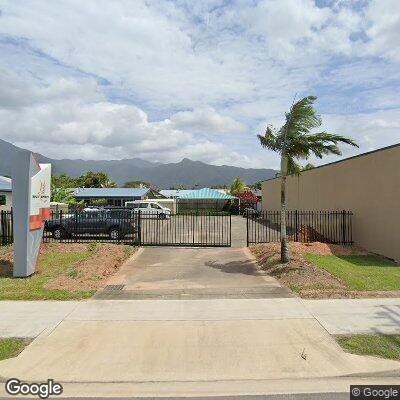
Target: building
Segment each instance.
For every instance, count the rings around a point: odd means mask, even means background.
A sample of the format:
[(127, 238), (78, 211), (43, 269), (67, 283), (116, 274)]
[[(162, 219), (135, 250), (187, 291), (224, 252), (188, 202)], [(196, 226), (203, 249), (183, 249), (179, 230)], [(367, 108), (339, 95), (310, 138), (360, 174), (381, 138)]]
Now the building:
[(77, 188), (72, 191), (73, 197), (77, 200), (83, 200), (88, 205), (97, 205), (102, 204), (112, 206), (124, 206), (126, 201), (144, 200), (151, 199), (159, 199), (166, 198), (153, 189), (147, 188)]
[[(373, 151), (314, 168), (303, 172), (300, 176), (287, 176), (287, 210), (348, 210), (353, 212), (353, 236), (356, 245), (361, 246), (370, 251), (400, 262), (400, 143), (395, 145)], [(262, 183), (263, 210), (280, 210), (280, 178), (273, 178)]]
[(179, 196), (178, 200), (178, 210), (181, 211), (186, 210), (221, 211), (226, 209), (227, 211), (232, 202), (237, 198), (230, 195), (213, 189), (207, 188), (196, 190), (189, 190)]
[(0, 210), (8, 211), (11, 210), (12, 204), (12, 181), (9, 177), (0, 176)]
[(160, 193), (162, 195), (166, 197), (166, 198), (175, 199), (179, 199), (180, 197), (181, 196), (185, 194), (193, 191), (194, 190), (180, 189), (172, 189), (168, 190), (161, 190)]

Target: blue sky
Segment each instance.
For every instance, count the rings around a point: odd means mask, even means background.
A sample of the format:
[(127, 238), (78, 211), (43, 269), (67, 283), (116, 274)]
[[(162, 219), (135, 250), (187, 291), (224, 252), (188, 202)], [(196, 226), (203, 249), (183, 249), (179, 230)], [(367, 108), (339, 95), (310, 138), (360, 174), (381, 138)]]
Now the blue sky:
[[(325, 130), (350, 136), (359, 143), (360, 149), (343, 147), (343, 156), (349, 156), (399, 142), (400, 120), (400, 2), (396, 0), (273, 0), (139, 1), (74, 0), (51, 2), (36, 1), (20, 2), (1, 0), (0, 5), (0, 138), (55, 158), (115, 159), (130, 157), (140, 157), (151, 161), (176, 162), (185, 157), (217, 164), (227, 164), (248, 167), (278, 167), (278, 156), (259, 147), (256, 137), (270, 123), (279, 127), (295, 93), (298, 97), (311, 94), (318, 96), (316, 107), (322, 115)], [(335, 160), (337, 156), (322, 160), (310, 160), (317, 164)]]

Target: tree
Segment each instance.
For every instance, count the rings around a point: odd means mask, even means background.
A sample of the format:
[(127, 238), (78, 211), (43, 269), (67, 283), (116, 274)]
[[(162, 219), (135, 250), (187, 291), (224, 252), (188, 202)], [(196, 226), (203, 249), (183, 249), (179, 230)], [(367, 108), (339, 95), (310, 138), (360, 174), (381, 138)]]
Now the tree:
[(257, 196), (252, 192), (248, 190), (235, 194), (235, 195), (240, 201), (240, 209), (249, 208), (255, 208), (256, 204), (257, 204), (258, 200)]
[(148, 188), (151, 186), (148, 182), (142, 181), (127, 181), (129, 182), (125, 182), (123, 186), (125, 188)]
[(258, 181), (253, 184), (249, 186), (251, 189), (260, 190), (262, 189), (262, 181)]
[(55, 187), (53, 184), (51, 187), (51, 201), (54, 202), (70, 204), (75, 204), (77, 203), (76, 199), (72, 195), (71, 191), (66, 188), (59, 187)]
[(77, 186), (81, 187), (90, 188), (109, 188), (116, 187), (116, 184), (110, 180), (107, 174), (103, 172), (97, 172), (89, 171), (85, 174), (80, 176), (77, 180)]
[(324, 131), (316, 133), (311, 133), (312, 129), (320, 127), (322, 123), (322, 119), (314, 108), (313, 104), (317, 98), (314, 96), (307, 96), (292, 105), (289, 112), (285, 114), (285, 123), (281, 128), (277, 129), (268, 124), (264, 135), (257, 135), (262, 147), (275, 151), (281, 155), (281, 170), (280, 174), (281, 182), (281, 261), (286, 264), (290, 259), (287, 246), (286, 223), (286, 178), (289, 173), (301, 173), (301, 166), (296, 162), (302, 159), (308, 159), (312, 154), (319, 158), (329, 154), (342, 155), (337, 143), (343, 143), (359, 147), (352, 139), (339, 135), (329, 133)]
[(310, 170), (316, 167), (311, 163), (307, 163), (303, 168), (302, 166), (302, 171)]
[(75, 188), (77, 185), (77, 178), (73, 178), (65, 174), (60, 174), (62, 175), (52, 175), (51, 179), (51, 183), (53, 187), (60, 188)]
[(245, 183), (240, 177), (236, 177), (233, 181), (231, 185), (230, 192), (232, 195), (243, 192), (243, 191), (248, 190), (248, 188)]

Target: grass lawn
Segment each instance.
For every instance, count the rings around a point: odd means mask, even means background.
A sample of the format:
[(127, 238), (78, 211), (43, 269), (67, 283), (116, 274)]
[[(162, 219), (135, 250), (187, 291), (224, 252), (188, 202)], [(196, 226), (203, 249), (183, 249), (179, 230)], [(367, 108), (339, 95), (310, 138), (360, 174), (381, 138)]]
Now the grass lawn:
[(32, 276), (25, 278), (13, 278), (12, 272), (13, 268), (13, 246), (0, 246), (0, 300), (77, 300), (91, 297), (104, 283), (110, 276), (117, 272), (126, 259), (130, 257), (137, 248), (120, 244), (102, 243), (45, 243), (41, 245), (38, 261), (38, 268)]
[(377, 356), (389, 359), (400, 360), (400, 336), (382, 335), (353, 335), (351, 336), (341, 336), (337, 337), (337, 341), (344, 350), (351, 353), (362, 355), (366, 355)]
[(352, 290), (363, 291), (383, 291), (400, 290), (400, 266), (393, 262), (382, 257), (371, 255), (353, 255), (345, 256), (305, 254), (305, 259), (314, 265), (327, 271), (341, 280)]
[(89, 258), (93, 251), (89, 248), (83, 251), (59, 252), (55, 251), (42, 255), (40, 259), (40, 273), (27, 278), (14, 278), (10, 276), (0, 276), (0, 300), (62, 300), (81, 299), (90, 297), (95, 291), (79, 291), (57, 290), (48, 290), (42, 286), (50, 279), (57, 276), (66, 271), (73, 274), (75, 264)]
[(0, 339), (0, 360), (2, 360), (13, 357), (17, 356), (24, 348), (29, 342), (30, 341), (23, 339), (11, 338), (7, 338), (5, 339)]

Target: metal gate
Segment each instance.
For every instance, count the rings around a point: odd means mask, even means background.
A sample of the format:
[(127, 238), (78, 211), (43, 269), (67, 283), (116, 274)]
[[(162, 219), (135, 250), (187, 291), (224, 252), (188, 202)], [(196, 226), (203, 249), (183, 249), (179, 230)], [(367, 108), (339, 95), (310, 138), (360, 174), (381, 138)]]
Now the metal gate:
[(208, 247), (227, 247), (231, 246), (231, 215), (227, 213), (197, 212), (190, 212), (188, 213), (171, 215), (164, 219), (152, 218), (142, 214), (139, 219), (139, 244), (145, 246), (185, 246)]
[[(103, 209), (105, 210), (77, 211), (69, 213), (53, 212), (50, 219), (46, 222), (43, 237), (43, 242), (84, 243), (91, 242), (108, 242), (147, 246), (185, 246), (208, 247), (231, 247), (231, 217), (230, 213), (212, 212), (190, 212), (173, 215), (160, 215), (148, 214), (141, 212), (134, 212), (128, 209)], [(7, 245), (13, 242), (12, 216), (11, 212), (0, 211), (0, 245)]]

